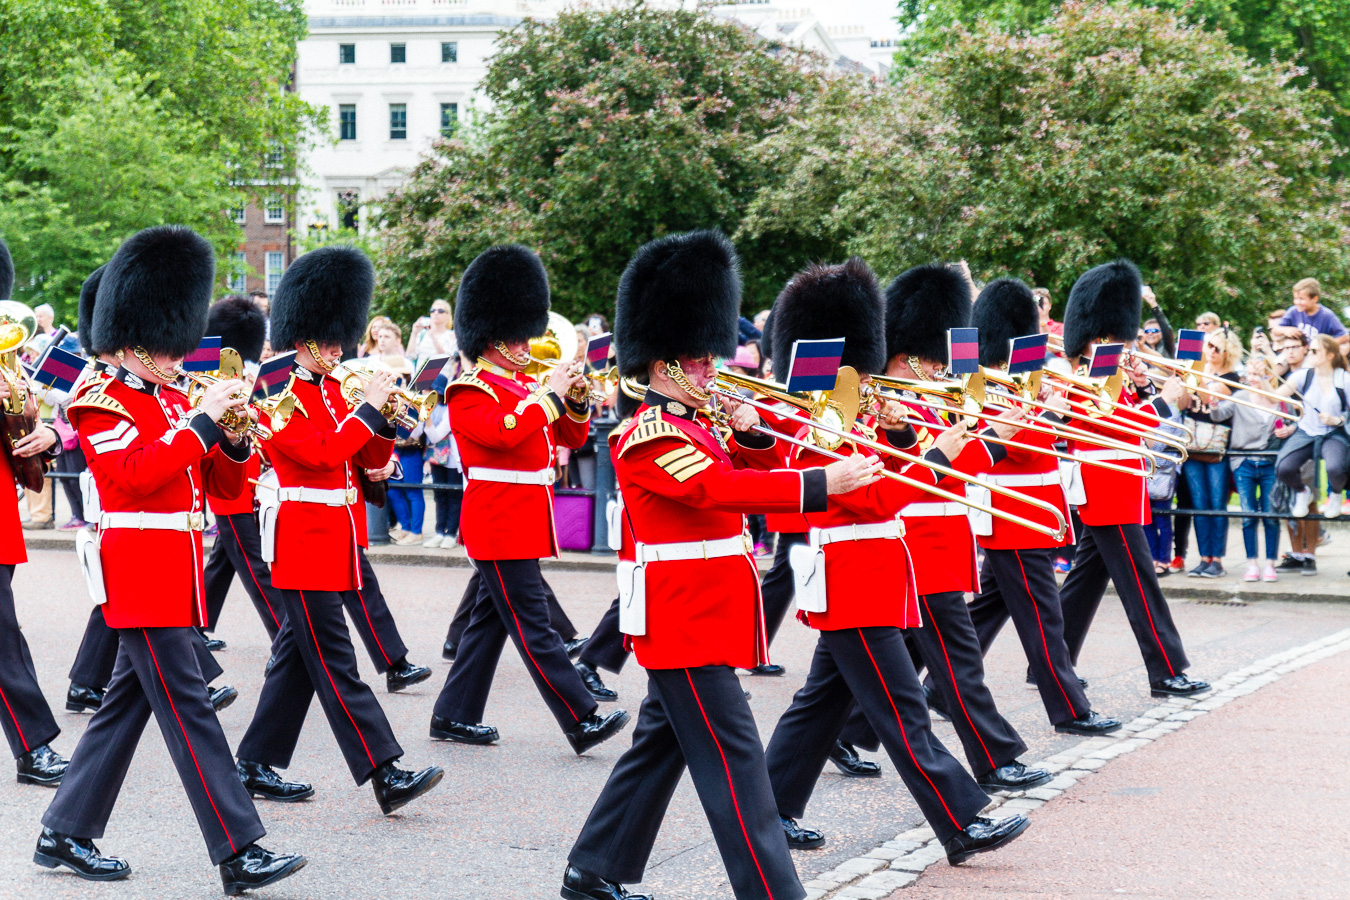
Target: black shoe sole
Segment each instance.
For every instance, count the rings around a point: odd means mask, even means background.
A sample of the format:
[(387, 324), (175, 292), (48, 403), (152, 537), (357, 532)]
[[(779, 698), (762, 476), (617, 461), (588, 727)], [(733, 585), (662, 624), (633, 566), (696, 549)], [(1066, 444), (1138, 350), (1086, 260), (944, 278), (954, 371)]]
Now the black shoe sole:
[(476, 737), (469, 737), (457, 735), (444, 730), (434, 728), (430, 729), (429, 735), (432, 739), (449, 741), (471, 745), (486, 745), (496, 743), (499, 739), (499, 734), (494, 731), (490, 736)]
[(215, 712), (221, 712), (233, 704), (238, 697), (238, 691), (232, 688), (219, 700), (218, 705), (213, 699), (212, 706)]
[(441, 654), (441, 658), (446, 661), (454, 661), (457, 655), (457, 651), (448, 653), (443, 649)]
[(387, 689), (389, 693), (395, 693), (407, 688), (421, 683), (429, 679), (432, 673), (429, 668), (416, 677), (405, 681), (401, 679), (397, 681), (393, 682), (386, 681)]
[(977, 781), (977, 783), (986, 794), (993, 795), (1001, 791), (1011, 792), (1028, 790), (1048, 783), (1054, 779), (1053, 773), (1045, 772), (1043, 777), (1016, 785), (1005, 785), (988, 782)]
[(576, 755), (581, 755), (593, 748), (617, 735), (625, 729), (631, 720), (631, 716), (625, 711), (614, 719), (607, 732), (588, 739), (585, 744), (579, 745), (568, 739)]
[(278, 803), (291, 803), (304, 801), (314, 796), (315, 792), (314, 788), (310, 787), (308, 791), (300, 794), (285, 796), (280, 796), (249, 788), (246, 785), (250, 797)]
[(444, 778), (444, 771), (438, 767), (434, 772), (411, 793), (405, 797), (393, 803), (387, 804), (382, 802), (379, 804), (382, 814), (389, 815), (432, 790)]
[(92, 713), (97, 712), (101, 705), (96, 705), (71, 701), (68, 700), (65, 704), (65, 708), (67, 712), (76, 713), (81, 713), (86, 712)]
[(879, 766), (874, 770), (862, 771), (852, 770), (832, 759), (830, 763), (833, 763), (843, 776), (853, 778), (880, 778), (882, 773)]
[(1167, 699), (1168, 698), (1179, 697), (1183, 698), (1196, 696), (1210, 690), (1211, 686), (1207, 685), (1203, 688), (1181, 692), (1170, 691), (1151, 688), (1151, 696), (1155, 698)]
[(43, 787), (58, 787), (65, 773), (64, 772), (60, 775), (53, 777), (44, 778), (27, 773), (17, 773), (17, 781), (20, 784), (25, 784)]
[(789, 850), (814, 850), (823, 847), (826, 843), (826, 838), (822, 837), (816, 841), (796, 842), (788, 841)]
[(1063, 725), (1054, 725), (1055, 731), (1059, 733), (1072, 734), (1089, 737), (1096, 737), (1115, 733), (1123, 728), (1124, 723), (1120, 723), (1112, 727), (1101, 729), (1086, 729)]
[(617, 692), (612, 692), (608, 695), (603, 695), (589, 689), (588, 692), (593, 699), (598, 702), (617, 702), (619, 698)]
[(45, 868), (52, 869), (60, 867), (65, 867), (81, 878), (92, 881), (111, 881), (125, 879), (131, 874), (131, 867), (108, 874), (89, 874), (80, 871), (59, 858), (47, 855), (40, 852), (35, 852), (33, 858), (34, 863)]
[(222, 882), (225, 894), (231, 896), (238, 896), (247, 891), (268, 886), (294, 874), (307, 865), (308, 860), (304, 857), (300, 857), (291, 864), (267, 878), (257, 882), (242, 883), (238, 882)]
[(1024, 817), (1020, 827), (999, 839), (995, 842), (977, 849), (973, 849), (953, 855), (948, 856), (949, 865), (958, 865), (968, 860), (973, 856), (982, 853), (989, 852), (999, 849), (1018, 837), (1026, 831), (1030, 824), (1029, 818)]

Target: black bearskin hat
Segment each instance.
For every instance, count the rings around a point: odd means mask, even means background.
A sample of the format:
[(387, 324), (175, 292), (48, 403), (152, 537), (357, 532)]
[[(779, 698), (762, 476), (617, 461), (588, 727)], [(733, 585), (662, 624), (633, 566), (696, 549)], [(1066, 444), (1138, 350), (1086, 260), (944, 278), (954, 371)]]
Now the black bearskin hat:
[(97, 290), (89, 345), (111, 351), (128, 347), (141, 347), (150, 353), (182, 357), (197, 347), (205, 333), (208, 309), (214, 284), (215, 253), (208, 241), (187, 227), (170, 225), (146, 228), (124, 242), (105, 267)]
[(4, 240), (0, 237), (0, 300), (6, 300), (11, 299), (15, 274), (14, 268), (10, 252)]
[(988, 283), (981, 291), (974, 304), (971, 324), (979, 330), (979, 361), (981, 365), (993, 367), (1005, 365), (1008, 361), (1010, 341), (1014, 338), (1038, 333), (1040, 329), (1038, 304), (1030, 288), (1017, 278), (1003, 277)]
[(776, 314), (772, 342), (783, 357), (777, 371), (784, 376), (795, 341), (844, 338), (846, 342), (840, 366), (851, 366), (861, 373), (884, 372), (887, 358), (884, 337), (885, 303), (874, 275), (866, 263), (859, 257), (853, 257), (843, 264), (830, 265), (814, 264), (791, 278), (775, 302)]
[(460, 349), (472, 363), (495, 342), (509, 343), (541, 336), (547, 331), (550, 296), (548, 276), (540, 259), (531, 249), (519, 244), (493, 246), (479, 254), (466, 269), (460, 281), (454, 319), (455, 334)]
[(209, 312), (207, 334), (221, 337), (221, 348), (234, 348), (245, 362), (259, 362), (266, 337), (266, 316), (258, 305), (247, 297), (232, 294), (211, 305)]
[(760, 340), (760, 352), (762, 360), (772, 360), (773, 356), (772, 330), (774, 326), (775, 318), (776, 304), (770, 308), (769, 314), (766, 318)]
[(85, 353), (92, 357), (108, 353), (115, 353), (118, 348), (96, 348), (93, 343), (93, 316), (98, 292), (106, 266), (101, 266), (88, 276), (82, 285), (78, 300), (77, 323), (77, 333), (80, 344)]
[(335, 344), (345, 347), (356, 345), (365, 330), (374, 286), (374, 270), (370, 261), (360, 249), (349, 245), (330, 245), (313, 250), (297, 258), (285, 272), (270, 304), (270, 331), (273, 348), (279, 353), (289, 352), (298, 343), (313, 341), (318, 344)]
[(705, 230), (669, 235), (646, 243), (636, 251), (621, 277), (617, 293), (614, 333), (620, 374), (631, 377), (646, 376), (649, 363), (685, 356), (698, 357), (707, 354), (728, 357), (736, 352), (741, 291), (739, 260), (733, 244), (718, 231)]
[(631, 397), (621, 389), (615, 392), (615, 412), (617, 416), (621, 421), (631, 418), (636, 412), (641, 405), (643, 401)]
[(927, 264), (914, 267), (897, 276), (886, 289), (886, 351), (888, 359), (898, 355), (915, 357), (936, 362), (948, 362), (948, 329), (969, 327), (971, 312), (971, 297), (970, 284), (960, 271), (942, 264)]
[(1091, 341), (1111, 338), (1130, 342), (1137, 336), (1142, 310), (1142, 279), (1138, 269), (1131, 261), (1122, 258), (1090, 269), (1075, 282), (1068, 299), (1064, 315), (1064, 342), (1066, 355), (1070, 358), (1082, 355)]

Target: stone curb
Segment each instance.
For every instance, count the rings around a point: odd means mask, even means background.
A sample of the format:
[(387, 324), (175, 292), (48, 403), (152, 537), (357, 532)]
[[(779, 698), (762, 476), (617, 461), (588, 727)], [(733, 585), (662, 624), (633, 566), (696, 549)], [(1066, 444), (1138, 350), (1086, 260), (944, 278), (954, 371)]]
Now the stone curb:
[[(1350, 628), (1318, 640), (1263, 659), (1229, 673), (1213, 683), (1209, 691), (1191, 698), (1171, 698), (1124, 725), (1116, 735), (1085, 739), (1074, 746), (1034, 764), (1055, 774), (1055, 779), (1041, 787), (1022, 792), (999, 792), (981, 814), (1000, 819), (999, 809), (1011, 814), (1033, 812), (1112, 760), (1178, 730), (1188, 722), (1274, 682), (1286, 674), (1350, 649)], [(852, 858), (804, 883), (808, 900), (880, 900), (896, 890), (913, 884), (930, 865), (946, 859), (944, 850), (930, 827), (924, 826), (903, 832), (860, 857)]]

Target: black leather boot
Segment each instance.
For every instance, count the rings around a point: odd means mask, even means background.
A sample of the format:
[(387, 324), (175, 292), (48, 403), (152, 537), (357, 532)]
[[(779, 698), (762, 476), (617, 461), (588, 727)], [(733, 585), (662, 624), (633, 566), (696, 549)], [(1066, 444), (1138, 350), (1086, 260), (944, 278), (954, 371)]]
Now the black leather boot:
[(1191, 696), (1210, 689), (1209, 683), (1192, 679), (1182, 673), (1170, 678), (1150, 683), (1152, 697), (1158, 698)]
[(577, 755), (581, 755), (589, 749), (618, 734), (629, 722), (629, 714), (624, 710), (617, 710), (604, 717), (593, 713), (574, 726), (565, 733), (568, 740)]
[(75, 682), (71, 682), (67, 695), (65, 706), (66, 710), (71, 712), (96, 711), (100, 708), (106, 691)]
[(238, 698), (238, 691), (232, 686), (227, 685), (217, 688), (210, 688), (208, 685), (208, 697), (213, 708), (217, 713), (230, 706)]
[(651, 895), (630, 893), (620, 885), (592, 873), (584, 872), (569, 865), (565, 870), (561, 893), (563, 900), (654, 900)]
[(388, 815), (435, 787), (443, 778), (444, 770), (437, 766), (431, 766), (419, 772), (399, 769), (393, 762), (388, 762), (376, 769), (371, 779), (377, 801), (383, 814)]
[(1051, 773), (1043, 769), (1030, 768), (1015, 760), (1008, 764), (997, 768), (991, 772), (976, 779), (977, 783), (986, 793), (991, 794), (1001, 790), (1014, 791), (1026, 790), (1049, 782), (1054, 777)]
[(33, 859), (35, 863), (49, 869), (64, 865), (82, 878), (98, 881), (108, 881), (126, 878), (131, 872), (131, 867), (124, 859), (102, 856), (92, 840), (76, 838), (61, 834), (44, 827), (39, 837)]
[(1056, 732), (1095, 736), (1109, 734), (1119, 730), (1122, 726), (1121, 720), (1103, 716), (1091, 710), (1086, 715), (1054, 725)]
[(596, 670), (584, 661), (578, 661), (573, 665), (591, 695), (598, 702), (613, 702), (618, 700), (618, 692), (605, 685)]
[(49, 745), (44, 744), (16, 758), (18, 783), (54, 787), (59, 785), (69, 765), (69, 761), (51, 749)]
[(564, 646), (569, 658), (574, 659), (582, 652), (590, 637), (580, 637), (564, 642)]
[(396, 692), (426, 680), (432, 675), (429, 667), (412, 665), (404, 656), (385, 673), (388, 692)]
[(453, 722), (433, 714), (430, 727), (430, 738), (442, 740), (448, 740), (462, 743), (482, 745), (494, 743), (500, 739), (496, 727), (483, 724), (472, 724)]
[(249, 890), (269, 885), (296, 873), (308, 863), (304, 856), (293, 854), (276, 854), (254, 843), (218, 865), (225, 893), (231, 896), (239, 895)]
[(1025, 815), (1018, 814), (1001, 820), (993, 820), (983, 817), (978, 817), (961, 832), (943, 844), (950, 865), (958, 865), (976, 854), (995, 850), (1021, 835), (1031, 823)]
[(825, 836), (818, 831), (801, 827), (797, 821), (789, 816), (779, 816), (790, 849), (802, 850), (819, 848), (825, 844)]
[(315, 792), (313, 786), (307, 783), (287, 781), (271, 767), (263, 764), (241, 759), (237, 763), (236, 768), (250, 796), (280, 802), (299, 802), (312, 796)]
[(447, 639), (443, 645), (442, 656), (443, 660), (452, 661), (455, 659), (457, 652), (457, 645)]
[(840, 741), (835, 744), (828, 757), (845, 776), (851, 777), (874, 778), (881, 777), (881, 768), (877, 763), (861, 759), (851, 745)]

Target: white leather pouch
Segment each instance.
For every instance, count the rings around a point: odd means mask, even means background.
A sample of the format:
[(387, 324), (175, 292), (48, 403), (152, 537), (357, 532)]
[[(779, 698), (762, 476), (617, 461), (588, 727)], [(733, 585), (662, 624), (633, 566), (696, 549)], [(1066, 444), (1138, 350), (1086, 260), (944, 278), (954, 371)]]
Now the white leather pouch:
[(799, 609), (806, 612), (823, 613), (827, 612), (827, 597), (825, 573), (825, 561), (823, 549), (813, 543), (793, 545), (789, 551), (789, 563), (793, 571), (796, 603)]
[(86, 469), (79, 474), (78, 478), (81, 494), (83, 511), (82, 516), (84, 521), (92, 524), (98, 522), (101, 516), (101, 505), (97, 487), (92, 472)]
[(81, 528), (76, 537), (76, 550), (78, 559), (85, 578), (89, 594), (94, 603), (100, 605), (105, 604), (107, 600), (106, 590), (102, 568), (99, 547), (99, 538), (88, 528)]
[(622, 633), (635, 636), (646, 635), (646, 616), (645, 573), (643, 565), (630, 561), (620, 561), (616, 568), (619, 594), (619, 628)]

